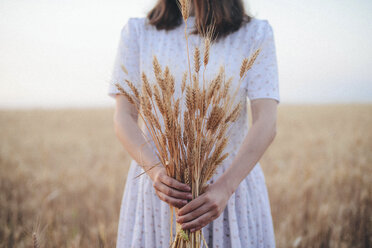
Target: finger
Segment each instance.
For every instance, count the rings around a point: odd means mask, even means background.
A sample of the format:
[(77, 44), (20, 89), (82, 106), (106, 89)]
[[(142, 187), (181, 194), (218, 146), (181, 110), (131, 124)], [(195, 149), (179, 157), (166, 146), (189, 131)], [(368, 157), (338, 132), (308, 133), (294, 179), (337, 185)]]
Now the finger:
[(180, 191), (176, 189), (170, 187), (160, 182), (155, 182), (154, 185), (155, 188), (160, 191), (169, 196), (171, 196), (175, 198), (190, 200), (192, 199), (192, 194), (189, 192)]
[(199, 217), (205, 213), (212, 210), (211, 206), (207, 204), (203, 204), (198, 208), (184, 215), (180, 216), (177, 217), (177, 222), (180, 223), (187, 223)]
[(214, 219), (214, 215), (213, 213), (208, 211), (209, 212), (207, 212), (195, 219), (189, 222), (185, 223), (184, 222), (181, 226), (183, 230), (189, 229), (194, 231), (193, 229), (197, 230), (200, 229), (209, 223)]
[(187, 202), (186, 200), (178, 199), (171, 197), (165, 194), (160, 191), (157, 191), (157, 195), (158, 195), (160, 199), (173, 206), (179, 208), (183, 207)]
[(190, 191), (191, 189), (191, 187), (189, 185), (182, 183), (175, 179), (166, 175), (165, 175), (160, 178), (163, 183), (169, 186), (177, 189), (183, 191)]
[(188, 203), (178, 211), (178, 214), (179, 216), (184, 215), (190, 212), (207, 202), (205, 197), (202, 195), (194, 199)]

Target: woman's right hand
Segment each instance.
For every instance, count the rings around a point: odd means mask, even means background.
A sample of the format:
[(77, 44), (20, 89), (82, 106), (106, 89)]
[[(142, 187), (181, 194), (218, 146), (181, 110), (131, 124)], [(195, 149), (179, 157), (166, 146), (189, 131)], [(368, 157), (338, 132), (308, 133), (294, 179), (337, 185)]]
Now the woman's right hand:
[(152, 175), (151, 178), (153, 182), (153, 186), (158, 197), (162, 200), (171, 205), (175, 207), (180, 208), (187, 204), (189, 202), (186, 200), (192, 200), (191, 187), (186, 184), (182, 183), (175, 179), (167, 175), (166, 171), (164, 167), (154, 167), (155, 171)]

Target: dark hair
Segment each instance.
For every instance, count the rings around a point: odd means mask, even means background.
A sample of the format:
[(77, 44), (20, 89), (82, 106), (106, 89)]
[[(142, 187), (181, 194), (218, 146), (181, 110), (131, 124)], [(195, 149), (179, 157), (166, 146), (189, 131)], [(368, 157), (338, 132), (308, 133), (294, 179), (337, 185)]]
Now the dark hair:
[[(206, 30), (214, 24), (214, 32), (212, 35), (212, 39), (216, 41), (239, 29), (243, 23), (247, 23), (251, 21), (252, 16), (246, 14), (242, 0), (189, 0), (194, 12), (195, 22), (195, 29), (190, 33), (204, 35), (204, 32), (200, 32), (200, 30)], [(147, 17), (149, 23), (157, 28), (157, 30), (171, 30), (181, 25), (184, 21), (180, 10), (177, 4), (177, 0), (158, 0), (158, 1), (154, 8), (148, 12)]]

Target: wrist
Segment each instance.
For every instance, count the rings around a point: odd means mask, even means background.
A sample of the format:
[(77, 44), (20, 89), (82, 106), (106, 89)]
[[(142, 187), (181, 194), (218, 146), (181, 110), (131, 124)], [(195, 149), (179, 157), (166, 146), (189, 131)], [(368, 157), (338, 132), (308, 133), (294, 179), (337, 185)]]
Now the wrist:
[(225, 173), (224, 173), (216, 180), (215, 184), (219, 185), (219, 187), (225, 194), (229, 199), (231, 196), (235, 191), (237, 187), (236, 187), (234, 182), (237, 180), (231, 180), (231, 178), (226, 174), (226, 170)]
[(156, 178), (160, 172), (163, 168), (162, 169), (161, 165), (156, 165), (155, 167), (151, 168), (151, 166), (149, 167), (147, 172), (146, 173), (150, 178), (153, 181), (155, 181)]
[[(238, 155), (240, 154), (236, 155), (234, 159), (230, 165), (223, 173), (218, 180), (224, 185), (224, 190), (227, 191), (230, 196), (236, 191), (242, 181), (247, 175), (251, 169), (248, 168), (250, 167), (242, 167), (241, 165), (245, 164), (246, 159), (240, 155)], [(247, 168), (250, 170), (248, 172), (241, 170), (244, 169)]]
[(158, 159), (150, 158), (142, 158), (142, 164), (140, 164), (142, 168), (152, 181), (154, 181), (157, 175), (162, 168), (164, 168), (161, 163)]

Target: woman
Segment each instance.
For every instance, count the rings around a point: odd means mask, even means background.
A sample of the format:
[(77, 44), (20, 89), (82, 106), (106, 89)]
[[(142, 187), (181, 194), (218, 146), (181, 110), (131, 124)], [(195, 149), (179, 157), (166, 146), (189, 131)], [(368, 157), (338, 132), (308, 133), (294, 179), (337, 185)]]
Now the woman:
[[(229, 136), (229, 144), (226, 149), (230, 155), (217, 170), (216, 174), (209, 180), (209, 186), (204, 194), (191, 201), (190, 187), (167, 176), (164, 167), (158, 166), (135, 178), (158, 161), (151, 143), (147, 143), (138, 124), (138, 113), (123, 95), (119, 95), (114, 83), (118, 82), (125, 89), (130, 91), (123, 79), (128, 79), (141, 89), (141, 73), (145, 72), (151, 82), (155, 82), (152, 67), (152, 56), (156, 55), (161, 65), (168, 65), (176, 81), (176, 88), (179, 88), (183, 73), (188, 67), (184, 30), (185, 24), (175, 0), (160, 0), (146, 17), (130, 18), (122, 29), (118, 49), (108, 93), (112, 97), (116, 99), (116, 108), (114, 118), (116, 135), (133, 160), (130, 166), (121, 207), (117, 243), (117, 247), (169, 247), (170, 212), (168, 203), (179, 208), (179, 218), (172, 223), (174, 235), (176, 221), (182, 224), (183, 229), (197, 230), (201, 229), (209, 247), (275, 247), (275, 239), (269, 201), (263, 173), (258, 161), (275, 137), (276, 127), (277, 106), (279, 102), (278, 73), (273, 30), (268, 21), (251, 17), (246, 14), (241, 0), (191, 1), (191, 12), (187, 22), (187, 28), (189, 35), (189, 47), (191, 51), (203, 42), (202, 36), (196, 30), (205, 29), (215, 20), (215, 42), (210, 49), (210, 62), (206, 68), (206, 78), (211, 78), (217, 75), (220, 65), (224, 65), (226, 74), (234, 77), (232, 88), (237, 87), (240, 64), (243, 58), (250, 57), (257, 48), (262, 48), (255, 63), (240, 86), (238, 97), (244, 103), (242, 111)], [(248, 121), (247, 99), (249, 99), (252, 116), (252, 127)], [(121, 65), (124, 65), (128, 73), (123, 72)], [(147, 136), (146, 129), (142, 128)]]

